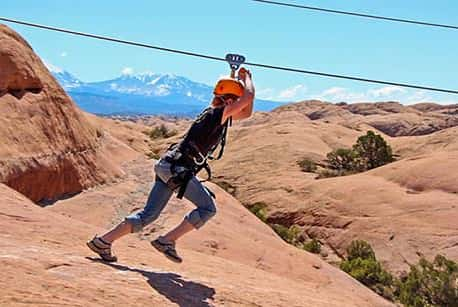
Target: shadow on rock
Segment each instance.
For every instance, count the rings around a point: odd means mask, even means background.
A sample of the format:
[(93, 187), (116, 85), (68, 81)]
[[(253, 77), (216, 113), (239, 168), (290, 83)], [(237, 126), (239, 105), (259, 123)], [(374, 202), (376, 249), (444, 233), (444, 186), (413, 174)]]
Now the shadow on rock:
[(180, 275), (173, 273), (159, 272), (147, 271), (122, 265), (104, 262), (99, 259), (87, 257), (87, 259), (99, 262), (122, 271), (129, 271), (139, 273), (146, 277), (149, 285), (172, 302), (180, 306), (203, 307), (211, 306), (206, 300), (212, 300), (215, 293), (214, 289), (200, 283), (184, 280)]

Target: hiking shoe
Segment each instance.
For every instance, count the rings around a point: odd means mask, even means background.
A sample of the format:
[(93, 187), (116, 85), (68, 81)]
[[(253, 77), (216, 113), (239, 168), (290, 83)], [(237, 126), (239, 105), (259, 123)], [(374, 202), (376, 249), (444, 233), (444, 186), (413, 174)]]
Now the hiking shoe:
[(94, 252), (98, 254), (104, 261), (109, 262), (115, 262), (117, 261), (117, 257), (113, 255), (112, 256), (111, 248), (111, 244), (102, 240), (102, 239), (96, 236), (91, 240), (86, 243), (89, 248)]
[(155, 240), (151, 241), (151, 245), (166, 256), (166, 257), (172, 261), (177, 263), (181, 263), (182, 262), (182, 258), (177, 254), (175, 247), (175, 243), (173, 242), (165, 242), (163, 238), (164, 237), (160, 237)]

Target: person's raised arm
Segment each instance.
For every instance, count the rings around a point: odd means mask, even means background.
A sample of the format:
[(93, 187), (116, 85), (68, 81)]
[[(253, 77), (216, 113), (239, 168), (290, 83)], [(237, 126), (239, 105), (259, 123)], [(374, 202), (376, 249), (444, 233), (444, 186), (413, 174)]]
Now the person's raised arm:
[(235, 102), (225, 107), (221, 123), (224, 123), (230, 116), (235, 120), (247, 118), (252, 115), (253, 107), (253, 103), (255, 95), (255, 90), (250, 71), (249, 71), (242, 67), (239, 71), (239, 79), (243, 81), (245, 85), (243, 95)]

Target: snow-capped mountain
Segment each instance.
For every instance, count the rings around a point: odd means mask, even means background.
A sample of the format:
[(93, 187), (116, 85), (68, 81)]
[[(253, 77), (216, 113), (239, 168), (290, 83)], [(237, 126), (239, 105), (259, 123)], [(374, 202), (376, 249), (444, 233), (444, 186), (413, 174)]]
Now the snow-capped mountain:
[(106, 81), (91, 83), (90, 85), (99, 89), (106, 93), (115, 92), (125, 94), (141, 95), (146, 96), (153, 97), (182, 96), (191, 98), (203, 102), (208, 102), (211, 97), (211, 87), (204, 84), (195, 82), (183, 77), (177, 76), (170, 74), (165, 74), (143, 73), (145, 74), (131, 75), (123, 75), (115, 79)]
[[(89, 112), (99, 114), (156, 114), (195, 115), (208, 105), (212, 98), (212, 86), (192, 81), (184, 77), (168, 74), (145, 73), (141, 74), (124, 74), (117, 78), (109, 80), (96, 82), (83, 82), (67, 71), (51, 71), (61, 85), (82, 109)], [(255, 104), (255, 110), (270, 110), (280, 105), (281, 103), (269, 101), (257, 100)]]
[(65, 90), (69, 90), (80, 86), (84, 83), (82, 82), (74, 76), (68, 72), (64, 71), (51, 71), (54, 76)]

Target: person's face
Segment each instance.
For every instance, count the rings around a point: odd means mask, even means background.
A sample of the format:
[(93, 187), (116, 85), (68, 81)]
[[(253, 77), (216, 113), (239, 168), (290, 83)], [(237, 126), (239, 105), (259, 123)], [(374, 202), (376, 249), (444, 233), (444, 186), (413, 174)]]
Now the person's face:
[(234, 103), (239, 97), (235, 95), (234, 95), (226, 94), (228, 95), (223, 95), (221, 98), (225, 104), (225, 105), (229, 105)]

